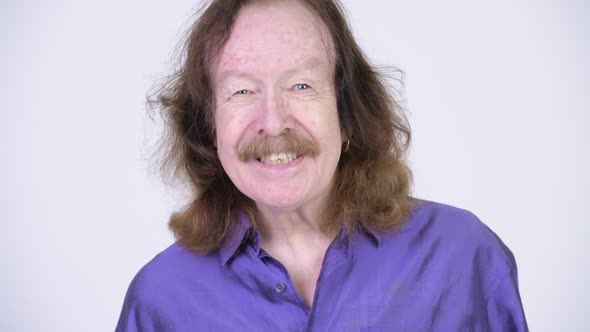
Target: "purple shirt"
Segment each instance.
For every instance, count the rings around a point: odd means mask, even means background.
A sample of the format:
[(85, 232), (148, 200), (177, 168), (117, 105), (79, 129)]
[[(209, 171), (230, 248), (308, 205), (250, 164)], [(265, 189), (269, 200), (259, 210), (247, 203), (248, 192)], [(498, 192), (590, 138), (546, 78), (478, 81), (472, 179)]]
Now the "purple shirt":
[(256, 232), (247, 232), (251, 223), (243, 217), (238, 229), (220, 249), (205, 255), (196, 254), (176, 244), (161, 252), (139, 272), (129, 287), (116, 331), (498, 331), (528, 331), (518, 290), (516, 265), (513, 255), (500, 239), (470, 212), (433, 202), (419, 201), (404, 228), (389, 233), (357, 232), (349, 238), (343, 231), (333, 241), (326, 252), (317, 284), (312, 308), (307, 307), (297, 292), (285, 267), (259, 247), (260, 235)]

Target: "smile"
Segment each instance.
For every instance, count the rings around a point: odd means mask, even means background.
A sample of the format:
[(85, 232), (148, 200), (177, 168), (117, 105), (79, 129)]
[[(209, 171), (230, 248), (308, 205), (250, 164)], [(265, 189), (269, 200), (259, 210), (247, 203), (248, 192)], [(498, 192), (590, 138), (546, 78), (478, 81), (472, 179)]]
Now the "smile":
[(268, 165), (281, 165), (290, 163), (297, 159), (299, 156), (292, 152), (281, 152), (279, 153), (273, 153), (268, 155), (262, 156), (257, 160), (261, 162)]

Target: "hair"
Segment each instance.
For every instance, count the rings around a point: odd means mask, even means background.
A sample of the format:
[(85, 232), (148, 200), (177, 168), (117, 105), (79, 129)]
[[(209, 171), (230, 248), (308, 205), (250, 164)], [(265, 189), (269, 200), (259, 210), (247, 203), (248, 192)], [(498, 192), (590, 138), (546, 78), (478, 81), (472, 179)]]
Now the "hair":
[[(355, 230), (386, 231), (396, 229), (405, 223), (412, 203), (410, 197), (411, 173), (405, 162), (411, 136), (409, 125), (400, 102), (396, 101), (385, 76), (371, 65), (357, 44), (346, 21), (343, 6), (336, 0), (299, 0), (323, 23), (329, 32), (334, 48), (334, 82), (340, 127), (350, 141), (349, 150), (341, 154), (322, 228), (327, 233), (346, 227), (350, 234)], [(190, 185), (192, 196), (190, 202), (180, 211), (171, 216), (169, 226), (181, 245), (197, 252), (210, 252), (218, 248), (234, 229), (240, 214), (244, 213), (257, 228), (255, 203), (236, 188), (225, 172), (218, 157), (215, 145), (213, 82), (211, 76), (212, 68), (230, 34), (240, 8), (258, 0), (212, 0), (202, 11), (200, 16), (191, 27), (182, 48), (179, 68), (161, 84), (148, 102), (160, 112), (165, 122), (165, 132), (160, 143), (160, 169), (170, 177), (180, 179)]]

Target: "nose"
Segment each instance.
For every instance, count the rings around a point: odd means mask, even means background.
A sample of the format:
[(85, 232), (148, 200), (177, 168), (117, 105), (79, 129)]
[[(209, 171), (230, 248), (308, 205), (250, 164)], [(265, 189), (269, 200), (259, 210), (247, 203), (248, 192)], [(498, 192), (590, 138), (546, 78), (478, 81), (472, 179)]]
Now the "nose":
[(268, 93), (263, 100), (259, 109), (257, 122), (258, 126), (257, 131), (259, 135), (279, 136), (284, 131), (291, 128), (292, 122), (288, 101), (279, 94), (277, 93)]

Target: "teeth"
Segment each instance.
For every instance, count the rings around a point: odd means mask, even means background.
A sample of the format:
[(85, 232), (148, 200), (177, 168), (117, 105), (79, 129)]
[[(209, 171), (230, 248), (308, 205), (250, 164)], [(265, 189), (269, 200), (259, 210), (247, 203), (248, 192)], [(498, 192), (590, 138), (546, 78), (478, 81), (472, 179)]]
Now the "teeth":
[(273, 153), (269, 155), (263, 156), (260, 159), (260, 161), (266, 164), (273, 165), (277, 165), (290, 163), (291, 162), (297, 158), (297, 154), (290, 152), (282, 152), (278, 153)]

